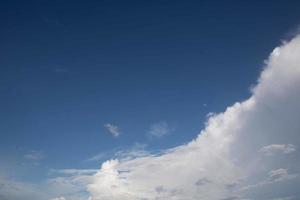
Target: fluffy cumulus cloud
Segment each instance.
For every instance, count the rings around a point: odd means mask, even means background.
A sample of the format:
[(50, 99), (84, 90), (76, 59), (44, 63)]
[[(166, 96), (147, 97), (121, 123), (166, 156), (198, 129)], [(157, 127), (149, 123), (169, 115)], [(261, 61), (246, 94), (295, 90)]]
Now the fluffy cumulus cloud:
[(93, 176), (88, 188), (91, 200), (194, 200), (198, 199), (207, 200), (254, 199), (287, 200), (300, 199), (300, 193), (297, 188), (300, 183), (300, 154), (297, 148), (300, 144), (300, 35), (274, 50), (266, 62), (266, 66), (262, 72), (257, 84), (254, 88), (251, 96), (243, 102), (238, 102), (227, 108), (225, 112), (216, 115), (210, 116), (199, 136), (187, 144), (170, 149), (159, 155), (146, 155), (141, 157), (129, 159), (115, 159), (104, 162), (100, 170)]

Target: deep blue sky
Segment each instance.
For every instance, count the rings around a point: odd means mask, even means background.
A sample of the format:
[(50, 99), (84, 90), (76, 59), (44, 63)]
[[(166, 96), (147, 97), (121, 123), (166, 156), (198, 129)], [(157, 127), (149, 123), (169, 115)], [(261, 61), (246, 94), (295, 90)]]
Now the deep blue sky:
[[(250, 87), (254, 84), (266, 58), (272, 49), (279, 44), (281, 39), (287, 39), (295, 33), (300, 21), (300, 1), (199, 1), (117, 1), (113, 0), (97, 1), (79, 1), (38, 0), (34, 1), (0, 1), (0, 137), (0, 157), (2, 174), (13, 168), (12, 174), (26, 179), (26, 175), (34, 172), (37, 179), (48, 170), (52, 168), (67, 168), (98, 167), (100, 162), (85, 162), (88, 158), (99, 153), (121, 148), (129, 148), (136, 143), (147, 144), (150, 150), (164, 149), (187, 142), (196, 136), (203, 126), (208, 112), (221, 112), (233, 102), (244, 99), (250, 95)], [(149, 138), (149, 129), (152, 125), (161, 122), (167, 123), (171, 133), (161, 138)], [(24, 155), (32, 151), (40, 151), (44, 158), (36, 165), (31, 165), (24, 159)], [(107, 122), (119, 127), (121, 135), (115, 139), (104, 127)]]

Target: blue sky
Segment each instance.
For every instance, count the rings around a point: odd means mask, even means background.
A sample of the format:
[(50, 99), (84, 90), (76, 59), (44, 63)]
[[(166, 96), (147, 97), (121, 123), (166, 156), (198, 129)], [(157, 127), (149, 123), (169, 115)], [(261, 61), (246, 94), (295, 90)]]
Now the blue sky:
[[(255, 84), (264, 64), (273, 48), (281, 44), (281, 39), (290, 39), (297, 31), (300, 19), (300, 1), (248, 1), (176, 1), (50, 1), (0, 1), (0, 38), (1, 42), (0, 51), (0, 175), (21, 181), (36, 183), (46, 179), (52, 169), (74, 168), (78, 169), (99, 168), (102, 162), (114, 156), (116, 152), (137, 149), (154, 152), (184, 144), (196, 137), (204, 126), (209, 112), (217, 113), (223, 111), (234, 102), (244, 100), (251, 95), (250, 88)], [(104, 155), (97, 160), (90, 159), (98, 155)]]

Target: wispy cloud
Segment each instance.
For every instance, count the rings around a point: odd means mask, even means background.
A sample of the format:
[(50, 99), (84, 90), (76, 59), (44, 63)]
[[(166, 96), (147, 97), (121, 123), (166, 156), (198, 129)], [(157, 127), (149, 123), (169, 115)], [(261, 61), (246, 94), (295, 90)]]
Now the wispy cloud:
[(0, 199), (9, 200), (28, 200), (32, 199), (36, 200), (40, 199), (44, 200), (46, 199), (44, 194), (38, 190), (38, 188), (34, 185), (29, 184), (15, 181), (4, 179), (6, 178), (1, 177), (0, 182)]
[(102, 159), (107, 159), (107, 158), (112, 156), (112, 152), (110, 151), (108, 152), (101, 152), (97, 154), (92, 156), (85, 160), (85, 161), (90, 162), (96, 161), (98, 162), (104, 160)]
[[(291, 181), (296, 179), (299, 175), (300, 174), (289, 174), (287, 169), (279, 168), (281, 169), (272, 170), (267, 173), (267, 178), (263, 179), (265, 178), (258, 177), (260, 178), (260, 181), (254, 184), (251, 184), (241, 188), (241, 191), (254, 191), (258, 189), (256, 188), (261, 188), (270, 186), (276, 184)], [(273, 198), (276, 199), (278, 198)]]
[(135, 144), (129, 147), (117, 148), (107, 151), (101, 152), (85, 160), (86, 161), (91, 162), (95, 162), (104, 161), (104, 159), (112, 158), (117, 159), (131, 159), (140, 157), (148, 155), (153, 152), (146, 150), (147, 145), (146, 144), (136, 143)]
[(52, 169), (49, 174), (53, 178), (49, 178), (38, 183), (31, 183), (19, 181), (6, 177), (2, 177), (0, 174), (0, 199), (3, 200), (88, 200), (88, 195), (86, 191), (86, 185), (90, 183), (93, 177), (91, 176), (97, 171), (92, 169)]
[(288, 170), (286, 169), (281, 169), (283, 168), (279, 169), (273, 170), (268, 173), (270, 179), (274, 181), (278, 180), (287, 179), (285, 178), (289, 177)]
[(294, 152), (296, 151), (296, 147), (294, 145), (290, 144), (271, 144), (273, 145), (268, 145), (261, 148), (260, 151), (262, 153), (267, 156), (271, 156), (279, 153), (289, 154)]
[(30, 152), (24, 155), (24, 159), (34, 161), (38, 161), (43, 159), (44, 157), (43, 153), (40, 151), (30, 151)]
[(118, 126), (108, 123), (103, 126), (110, 132), (112, 136), (116, 138), (117, 137), (119, 136), (121, 132), (120, 131)]
[(97, 170), (95, 169), (51, 169), (50, 172), (50, 174), (54, 174), (71, 175), (89, 175), (97, 172)]
[(66, 198), (62, 196), (60, 197), (49, 199), (52, 200), (66, 200)]
[(122, 160), (126, 160), (133, 159), (150, 155), (150, 152), (146, 150), (147, 145), (145, 144), (135, 143), (131, 148), (123, 149), (119, 150), (114, 153), (114, 157), (117, 159)]
[(168, 126), (167, 122), (163, 121), (161, 122), (159, 122), (151, 125), (150, 128), (148, 132), (151, 137), (161, 138), (162, 137), (170, 133), (171, 131), (169, 125)]
[(48, 179), (44, 185), (42, 186), (46, 187), (45, 191), (47, 191), (51, 196), (51, 198), (63, 197), (68, 200), (70, 199), (79, 200), (86, 200), (88, 196), (87, 195), (85, 187), (91, 182), (93, 177), (89, 174), (76, 174), (77, 172), (74, 174), (72, 173), (62, 174), (62, 176), (57, 176), (53, 178)]

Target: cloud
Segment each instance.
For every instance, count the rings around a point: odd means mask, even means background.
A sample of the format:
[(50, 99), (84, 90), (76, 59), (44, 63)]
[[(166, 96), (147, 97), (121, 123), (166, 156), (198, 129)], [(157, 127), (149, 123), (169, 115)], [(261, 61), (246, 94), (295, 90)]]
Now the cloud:
[[(300, 53), (300, 35), (290, 41), (274, 49), (266, 63), (265, 67), (261, 74), (257, 84), (252, 91), (252, 95), (244, 101), (236, 103), (226, 109), (223, 113), (211, 115), (206, 123), (205, 127), (195, 139), (187, 144), (170, 149), (159, 155), (151, 154), (136, 158), (128, 159), (112, 159), (103, 163), (100, 170), (93, 177), (91, 183), (87, 186), (91, 200), (181, 200), (249, 199), (279, 199), (300, 198), (300, 193), (297, 187), (300, 183), (300, 179), (297, 175), (300, 171), (300, 153), (293, 147), (300, 146)], [(282, 156), (261, 156), (261, 153), (273, 153), (282, 152)]]
[(37, 184), (33, 184), (26, 182), (18, 181), (13, 179), (9, 177), (0, 177), (0, 199), (3, 200), (60, 200), (64, 198), (67, 200), (88, 200), (88, 195), (86, 191), (86, 185), (91, 183), (92, 174), (94, 174), (96, 170), (90, 169), (52, 169), (49, 174), (52, 178), (41, 181)]
[(27, 161), (23, 164), (28, 164), (32, 165), (37, 166), (41, 163), (39, 162), (44, 159), (44, 154), (40, 151), (30, 151), (30, 152), (24, 155), (23, 158)]
[[(48, 198), (45, 200), (53, 200), (57, 199), (60, 200), (63, 198), (66, 200), (88, 200), (88, 194), (86, 191), (86, 185), (91, 183), (92, 179), (92, 174), (94, 174), (96, 170), (94, 169), (53, 169), (49, 172), (50, 177), (40, 184), (40, 191), (47, 195)], [(38, 200), (44, 200), (39, 198)], [(35, 200), (34, 198), (30, 200)]]
[(252, 185), (248, 185), (242, 188), (241, 189), (241, 190), (248, 191), (254, 191), (258, 189), (256, 188), (266, 188), (271, 185), (271, 186), (275, 184), (280, 185), (277, 183), (281, 182), (281, 183), (283, 182), (292, 180), (298, 177), (298, 174), (289, 174), (287, 169), (282, 169), (283, 168), (279, 169), (269, 171), (266, 178), (261, 180), (261, 181), (256, 183)]
[(147, 144), (135, 143), (132, 147), (120, 148), (113, 149), (108, 151), (101, 152), (87, 159), (86, 161), (92, 162), (97, 161), (101, 161), (106, 158), (110, 158), (121, 159), (131, 159), (139, 157), (142, 157), (150, 154), (150, 153), (147, 149), (146, 151)]
[(85, 160), (85, 161), (90, 162), (96, 161), (100, 161), (108, 157), (108, 155), (111, 155), (111, 152), (101, 152), (97, 154), (92, 156)]
[(294, 200), (297, 198), (290, 196), (286, 197), (283, 197), (271, 199), (274, 200)]
[(89, 174), (79, 174), (81, 175), (75, 174), (65, 174), (62, 176), (60, 176), (48, 179), (44, 185), (44, 191), (51, 195), (51, 198), (54, 198), (62, 196), (67, 199), (74, 200), (86, 200), (88, 197), (85, 189), (86, 185), (90, 183), (91, 181), (91, 175)]
[(58, 174), (71, 175), (87, 175), (92, 174), (98, 171), (95, 169), (51, 169), (50, 172), (52, 174), (56, 174), (54, 173)]
[(120, 135), (120, 131), (118, 127), (112, 124), (108, 123), (103, 126), (111, 133), (113, 137), (118, 137)]
[(294, 145), (290, 144), (274, 144), (266, 146), (265, 146), (260, 149), (260, 152), (267, 156), (271, 156), (279, 153), (289, 154), (294, 152), (295, 150), (296, 152), (296, 147)]
[(40, 151), (32, 151), (24, 155), (24, 157), (26, 160), (37, 161), (42, 160), (44, 157), (42, 152)]
[(289, 176), (288, 171), (287, 169), (276, 169), (278, 170), (273, 170), (268, 173), (269, 176), (271, 180), (275, 180), (273, 181), (285, 179)]
[(147, 145), (145, 144), (135, 143), (131, 148), (127, 149), (125, 149), (119, 150), (114, 153), (114, 158), (122, 160), (134, 159), (136, 158), (145, 156), (150, 155), (150, 152), (146, 150)]
[(153, 137), (160, 138), (170, 133), (170, 129), (168, 124), (165, 122), (158, 122), (160, 123), (156, 123), (151, 125), (149, 130), (148, 133)]
[(66, 200), (66, 198), (62, 196), (63, 197), (59, 197), (50, 199), (51, 200)]
[(39, 186), (27, 183), (25, 183), (18, 181), (8, 179), (4, 177), (0, 177), (0, 199), (3, 200), (36, 200), (40, 199), (41, 200), (46, 200), (48, 196), (43, 192)]

